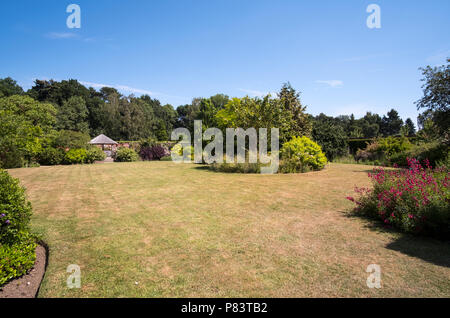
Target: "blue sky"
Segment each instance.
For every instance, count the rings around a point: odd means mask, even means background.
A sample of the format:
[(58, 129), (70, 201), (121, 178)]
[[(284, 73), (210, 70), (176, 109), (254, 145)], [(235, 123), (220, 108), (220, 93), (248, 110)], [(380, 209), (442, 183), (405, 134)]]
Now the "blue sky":
[[(124, 93), (139, 95), (147, 92), (153, 97), (176, 106), (190, 102), (193, 97), (206, 97), (218, 93), (224, 93), (230, 96), (253, 96), (278, 91), (283, 82), (289, 82), (302, 93), (302, 99), (309, 113), (334, 115), (354, 113), (358, 118), (368, 111), (385, 114), (392, 107), (397, 109), (403, 118), (410, 117), (415, 121), (417, 114), (414, 102), (422, 96), (419, 66), (443, 64), (450, 51), (450, 0), (420, 1), (371, 1), (349, 0), (344, 1), (224, 0), (166, 0), (154, 1), (134, 0), (120, 1), (116, 0), (26, 1), (1, 1), (0, 8), (0, 31), (2, 42), (0, 53), (0, 77), (11, 76), (26, 89), (30, 88), (35, 78), (59, 80), (73, 78), (96, 87), (100, 85), (114, 86)], [(365, 9), (372, 2), (381, 7), (381, 29), (370, 29), (365, 25), (368, 14)], [(66, 8), (71, 2), (81, 6), (81, 29), (68, 29)]]

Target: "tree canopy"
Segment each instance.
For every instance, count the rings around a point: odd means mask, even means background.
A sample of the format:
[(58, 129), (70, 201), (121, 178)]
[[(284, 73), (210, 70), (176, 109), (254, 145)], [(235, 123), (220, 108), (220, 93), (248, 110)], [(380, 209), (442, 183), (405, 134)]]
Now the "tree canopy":
[(423, 117), (432, 119), (440, 133), (448, 142), (450, 133), (450, 59), (447, 59), (446, 65), (435, 67), (428, 66), (424, 68), (421, 68), (423, 77), (422, 80), (424, 83), (422, 87), (424, 96), (416, 102), (418, 110), (424, 109)]
[[(290, 83), (284, 83), (276, 96), (231, 98), (224, 94), (217, 94), (206, 98), (202, 97), (193, 98), (191, 104), (181, 105), (175, 109), (171, 104), (162, 105), (160, 101), (148, 95), (137, 97), (133, 95), (125, 96), (115, 88), (103, 87), (98, 90), (86, 86), (74, 79), (58, 81), (50, 80), (36, 80), (33, 86), (26, 92), (11, 78), (0, 79), (1, 122), (0, 161), (9, 166), (17, 166), (22, 162), (32, 160), (42, 147), (72, 148), (85, 144), (88, 139), (102, 133), (116, 140), (136, 141), (150, 138), (161, 141), (168, 141), (174, 128), (185, 127), (193, 133), (194, 120), (202, 120), (204, 130), (210, 127), (227, 128), (280, 128), (280, 142), (285, 142), (296, 136), (308, 136), (314, 138), (322, 147), (330, 160), (345, 153), (348, 138), (374, 138), (382, 136), (403, 135), (412, 136), (416, 133), (413, 121), (408, 118), (404, 124), (396, 110), (392, 109), (385, 115), (368, 112), (358, 120), (353, 114), (332, 117), (321, 114), (315, 117), (306, 113), (306, 106), (300, 101), (300, 93), (293, 88)], [(427, 130), (419, 135), (430, 139), (431, 134), (440, 135), (448, 126), (448, 65), (436, 68), (426, 67), (423, 71), (425, 76), (424, 97), (418, 103), (418, 107), (426, 110), (419, 117), (419, 129), (427, 121)]]
[(6, 77), (8, 78), (0, 79), (0, 97), (8, 97), (14, 95), (22, 95), (24, 92), (22, 88), (17, 83), (17, 82), (10, 77)]
[(342, 156), (346, 154), (348, 146), (347, 141), (348, 138), (345, 132), (343, 127), (337, 124), (333, 118), (334, 117), (329, 117), (322, 113), (321, 114), (313, 118), (312, 133), (312, 137), (321, 147), (326, 156), (330, 161), (337, 157)]
[(0, 116), (1, 120), (0, 131), (0, 163), (3, 168), (12, 168), (22, 166), (25, 162), (33, 159), (41, 150), (41, 143), (47, 133), (51, 131), (52, 127), (56, 121), (55, 117), (56, 109), (50, 104), (38, 102), (27, 96), (12, 95), (14, 96), (0, 98)]

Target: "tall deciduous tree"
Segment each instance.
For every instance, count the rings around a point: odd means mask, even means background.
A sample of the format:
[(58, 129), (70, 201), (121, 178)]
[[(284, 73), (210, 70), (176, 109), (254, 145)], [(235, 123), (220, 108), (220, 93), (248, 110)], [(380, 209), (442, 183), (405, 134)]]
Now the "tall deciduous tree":
[(41, 150), (41, 142), (45, 135), (51, 131), (55, 121), (56, 110), (51, 104), (38, 102), (27, 96), (22, 96), (15, 95), (8, 97), (0, 98), (0, 116), (1, 120), (0, 129), (0, 165), (4, 168), (20, 167), (23, 163), (32, 161)]
[(184, 127), (188, 129), (191, 133), (192, 135), (193, 131), (193, 127), (194, 121), (198, 116), (200, 105), (196, 103), (192, 103), (190, 104), (182, 105), (177, 107), (177, 119), (175, 125), (175, 127)]
[(314, 118), (313, 123), (312, 136), (313, 140), (317, 142), (322, 148), (328, 159), (328, 160), (332, 161), (334, 158), (345, 155), (348, 151), (347, 136), (342, 126), (337, 125), (333, 118), (321, 113), (320, 115)]
[(68, 100), (64, 101), (58, 112), (57, 117), (57, 127), (60, 129), (76, 131), (87, 133), (89, 132), (88, 113), (88, 109), (84, 100), (81, 96), (71, 96)]
[(223, 109), (228, 102), (230, 97), (224, 94), (217, 94), (215, 95), (210, 97), (210, 99), (213, 104), (217, 110)]
[(430, 118), (433, 120), (441, 135), (445, 137), (448, 143), (450, 136), (450, 61), (449, 57), (447, 60), (447, 64), (437, 67), (428, 66), (424, 68), (421, 68), (423, 76), (422, 82), (426, 82), (422, 85), (424, 96), (416, 102), (418, 110), (425, 109), (424, 114), (426, 118)]
[(284, 105), (281, 100), (277, 98), (272, 98), (269, 94), (263, 98), (251, 98), (247, 96), (242, 98), (232, 98), (225, 106), (225, 108), (217, 112), (216, 119), (218, 126), (222, 129), (239, 127), (245, 129), (252, 127), (258, 132), (258, 128), (267, 128), (270, 136), (270, 128), (279, 128), (280, 138), (281, 143), (285, 142), (291, 139), (293, 130), (292, 126), (293, 122), (292, 117), (292, 113), (286, 110)]
[(217, 126), (216, 123), (215, 116), (218, 110), (210, 98), (206, 98), (201, 100), (199, 111), (197, 118), (197, 119), (202, 120), (203, 130), (205, 130), (210, 127), (214, 127)]
[(365, 116), (360, 120), (361, 122), (361, 126), (363, 134), (365, 138), (373, 138), (379, 136), (380, 126), (382, 122), (382, 121), (381, 117), (377, 114), (371, 113), (372, 112), (367, 112)]
[(11, 77), (7, 77), (3, 79), (0, 79), (0, 97), (8, 97), (14, 95), (21, 95), (24, 93), (22, 87), (19, 86), (15, 80), (14, 81)]

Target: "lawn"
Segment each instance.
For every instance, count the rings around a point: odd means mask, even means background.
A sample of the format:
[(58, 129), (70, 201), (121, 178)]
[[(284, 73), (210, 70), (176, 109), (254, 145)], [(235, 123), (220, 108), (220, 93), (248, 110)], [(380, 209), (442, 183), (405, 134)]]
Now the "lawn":
[[(354, 193), (352, 188), (370, 184), (366, 173), (373, 167), (361, 165), (330, 164), (324, 171), (303, 174), (277, 175), (250, 175), (215, 173), (193, 164), (175, 164), (171, 162), (138, 162), (86, 165), (44, 167), (8, 170), (12, 176), (18, 177), (26, 188), (34, 209), (32, 228), (41, 234), (50, 247), (49, 266), (39, 293), (39, 297), (450, 297), (450, 244), (433, 240), (409, 236), (375, 226), (370, 221), (350, 216), (348, 212), (352, 205), (344, 196)], [(380, 265), (382, 273), (382, 289), (368, 289), (366, 267), (372, 263)], [(68, 289), (66, 285), (68, 264), (78, 264), (81, 268), (81, 289)]]

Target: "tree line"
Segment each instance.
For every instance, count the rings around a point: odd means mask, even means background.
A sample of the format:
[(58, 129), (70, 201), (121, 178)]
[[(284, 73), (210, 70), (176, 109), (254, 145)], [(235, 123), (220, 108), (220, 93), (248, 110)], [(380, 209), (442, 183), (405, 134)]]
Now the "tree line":
[[(57, 116), (56, 128), (87, 133), (92, 136), (103, 133), (116, 140), (136, 140), (153, 136), (160, 140), (170, 140), (170, 133), (174, 127), (184, 127), (192, 129), (194, 120), (201, 119), (208, 128), (217, 125), (213, 119), (216, 113), (224, 108), (231, 99), (227, 95), (219, 94), (206, 98), (194, 98), (190, 104), (180, 105), (176, 109), (170, 104), (162, 105), (159, 100), (154, 99), (147, 95), (136, 97), (132, 95), (124, 96), (114, 88), (104, 87), (97, 91), (91, 87), (87, 88), (75, 79), (58, 81), (50, 80), (36, 80), (32, 88), (25, 92), (11, 77), (0, 79), (0, 97), (6, 97), (14, 95), (26, 95), (37, 101), (52, 104), (57, 110)], [(370, 138), (400, 134), (402, 128), (407, 135), (414, 135), (415, 129), (413, 121), (409, 118), (404, 122), (399, 116), (397, 111), (393, 109), (383, 116), (369, 112), (363, 117), (359, 119), (355, 119), (354, 115), (347, 116), (329, 117), (323, 114), (317, 116), (305, 115), (305, 107), (301, 105), (298, 93), (288, 84), (284, 84), (277, 96), (285, 99), (284, 104), (285, 108), (293, 107), (297, 113), (294, 117), (301, 118), (297, 128), (304, 134), (309, 132), (308, 124), (317, 121), (321, 123), (327, 122), (342, 128), (346, 136), (350, 138)]]
[[(275, 96), (232, 98), (224, 94), (219, 94), (206, 98), (194, 98), (190, 104), (181, 105), (176, 108), (169, 104), (162, 105), (159, 100), (143, 95), (139, 97), (122, 95), (116, 88), (104, 87), (98, 90), (86, 87), (74, 79), (58, 81), (50, 80), (36, 80), (31, 88), (25, 92), (11, 77), (0, 79), (0, 110), (2, 114), (0, 132), (0, 144), (4, 149), (0, 151), (4, 154), (7, 149), (19, 148), (28, 149), (28, 153), (37, 152), (39, 147), (33, 143), (44, 135), (50, 135), (59, 130), (61, 139), (79, 138), (80, 134), (92, 137), (102, 133), (116, 140), (136, 141), (151, 138), (161, 141), (168, 141), (173, 128), (184, 127), (193, 132), (194, 120), (202, 120), (204, 130), (210, 127), (240, 127), (245, 129), (249, 127), (280, 128), (280, 141), (285, 142), (295, 136), (308, 136), (317, 142), (324, 150), (329, 160), (343, 154), (347, 148), (347, 140), (354, 138), (371, 138), (401, 135), (414, 137), (417, 128), (409, 117), (404, 123), (396, 110), (392, 109), (384, 115), (368, 112), (361, 118), (356, 119), (354, 115), (328, 116), (322, 113), (315, 116), (306, 113), (306, 106), (302, 104), (299, 92), (286, 82)], [(425, 110), (418, 118), (419, 128), (442, 138), (448, 142), (449, 120), (449, 65), (447, 61), (447, 65), (432, 68), (428, 67), (422, 69), (424, 85), (424, 97), (417, 102), (417, 108)], [(16, 143), (13, 148), (13, 138), (22, 139), (30, 136), (28, 142)]]

